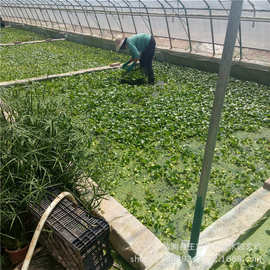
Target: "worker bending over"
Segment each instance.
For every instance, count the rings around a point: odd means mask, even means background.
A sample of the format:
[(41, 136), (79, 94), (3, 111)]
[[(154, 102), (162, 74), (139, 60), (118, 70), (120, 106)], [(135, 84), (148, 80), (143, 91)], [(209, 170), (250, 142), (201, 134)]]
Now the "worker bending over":
[(141, 33), (143, 34), (137, 34), (127, 38), (119, 38), (115, 40), (116, 50), (117, 51), (122, 50), (128, 48), (132, 57), (127, 63), (125, 63), (123, 67), (125, 68), (128, 64), (132, 63), (132, 65), (128, 66), (127, 71), (131, 70), (135, 64), (139, 61), (140, 61), (140, 66), (148, 77), (148, 81), (150, 84), (154, 84), (154, 75), (153, 71), (152, 62), (154, 55), (156, 43), (154, 37), (151, 35)]

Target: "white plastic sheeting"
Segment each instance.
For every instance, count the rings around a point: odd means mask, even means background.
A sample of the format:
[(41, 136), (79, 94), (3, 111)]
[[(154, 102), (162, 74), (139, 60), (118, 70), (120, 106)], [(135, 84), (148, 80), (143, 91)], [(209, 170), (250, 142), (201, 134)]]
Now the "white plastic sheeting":
[[(133, 0), (29, 0), (0, 0), (1, 6), (0, 15), (4, 20), (20, 23), (40, 26), (52, 29), (58, 29), (62, 31), (74, 32), (78, 32), (110, 39), (114, 39), (119, 34), (124, 33), (128, 35), (141, 32), (153, 34), (158, 40), (159, 44), (164, 47), (171, 48), (183, 48), (189, 51), (193, 51), (198, 44), (205, 44), (205, 50), (210, 50), (214, 56), (219, 45), (223, 45), (229, 10), (231, 5), (231, 1), (215, 0)], [(270, 0), (245, 0), (244, 3), (240, 26), (236, 46), (238, 46), (241, 60), (243, 48), (252, 48), (270, 51)]]

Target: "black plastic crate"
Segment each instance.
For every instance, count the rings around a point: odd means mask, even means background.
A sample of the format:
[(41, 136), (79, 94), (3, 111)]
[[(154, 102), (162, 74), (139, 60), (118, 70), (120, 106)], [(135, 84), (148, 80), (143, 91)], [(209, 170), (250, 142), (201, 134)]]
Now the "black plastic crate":
[[(67, 270), (106, 270), (110, 268), (113, 262), (109, 243), (109, 235), (110, 229), (108, 224), (104, 219), (90, 215), (81, 205), (76, 206), (68, 199), (64, 197), (58, 204), (47, 219), (42, 233), (39, 240), (41, 244), (46, 246), (48, 250), (56, 260), (62, 264)], [(38, 223), (42, 215), (59, 192), (53, 192), (56, 194), (47, 196), (47, 198), (42, 200), (39, 205), (29, 204), (30, 211), (34, 218), (35, 223)]]

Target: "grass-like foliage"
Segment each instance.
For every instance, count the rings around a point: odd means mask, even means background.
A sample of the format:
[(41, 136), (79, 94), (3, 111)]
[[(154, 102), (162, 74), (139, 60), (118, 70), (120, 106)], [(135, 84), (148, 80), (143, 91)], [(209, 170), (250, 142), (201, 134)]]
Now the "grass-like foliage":
[[(53, 188), (57, 188), (61, 191), (68, 190), (72, 192), (79, 200), (79, 195), (76, 189), (80, 185), (80, 181), (82, 177), (82, 171), (77, 165), (76, 160), (79, 154), (79, 147), (71, 121), (71, 118), (64, 113), (59, 107), (59, 103), (57, 99), (43, 100), (34, 96), (27, 94), (19, 100), (13, 100), (12, 106), (1, 106), (2, 110), (0, 133), (0, 140), (1, 158), (0, 162), (1, 196), (1, 237), (6, 244), (8, 242), (4, 240), (15, 238), (17, 243), (21, 240), (22, 234), (25, 230), (25, 216), (27, 212), (27, 205), (30, 203), (37, 203)], [(97, 205), (99, 197), (103, 195), (99, 191), (93, 190), (99, 194), (92, 194), (92, 205), (84, 205), (87, 207)], [(8, 117), (3, 111), (10, 113), (13, 117)], [(8, 108), (15, 108), (16, 112)]]

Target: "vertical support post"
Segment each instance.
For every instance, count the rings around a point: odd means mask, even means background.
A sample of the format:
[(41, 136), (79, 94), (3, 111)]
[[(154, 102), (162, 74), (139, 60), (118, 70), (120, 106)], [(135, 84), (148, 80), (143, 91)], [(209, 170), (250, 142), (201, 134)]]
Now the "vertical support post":
[(7, 11), (6, 10), (7, 6), (6, 8), (2, 3), (1, 8), (1, 14), (0, 14), (2, 19), (6, 21), (9, 21), (10, 16), (9, 16)]
[[(84, 15), (85, 20), (89, 29), (90, 29), (91, 33), (92, 33), (90, 25), (87, 17), (85, 11), (84, 6), (81, 5), (80, 2), (75, 0), (77, 2), (75, 3), (79, 3), (78, 4), (82, 10), (82, 11)], [(82, 29), (83, 31), (83, 28)]]
[(240, 61), (241, 61), (243, 57), (242, 44), (242, 35), (241, 26), (241, 22), (240, 20), (239, 27), (239, 42), (240, 56)]
[[(174, 11), (174, 7), (171, 5), (169, 1), (165, 0), (165, 2), (171, 9), (175, 17), (176, 13)], [(169, 49), (172, 49), (173, 48), (172, 39), (173, 38), (170, 33), (170, 44), (171, 48)], [(169, 28), (169, 22), (168, 24), (168, 30)], [(167, 17), (167, 13), (166, 11), (166, 15)], [(174, 17), (173, 18), (174, 20)]]
[(79, 10), (74, 7), (76, 6), (72, 4), (73, 9), (75, 14), (80, 28), (82, 33), (83, 33), (83, 29), (82, 25), (80, 21), (80, 19), (77, 12)]
[[(20, 7), (21, 9), (24, 14), (26, 14), (26, 16), (24, 16), (25, 23), (27, 24), (27, 17), (28, 19), (28, 24), (31, 24), (31, 20), (27, 11), (27, 7), (26, 9), (24, 5), (21, 1), (17, 0), (18, 3), (19, 1)], [(23, 12), (24, 9), (25, 12)]]
[[(90, 35), (93, 35), (92, 29), (89, 21), (87, 15), (88, 15), (86, 11), (85, 10), (85, 6), (83, 6), (83, 10), (84, 10), (85, 17), (89, 31), (90, 31)], [(86, 10), (88, 11), (87, 8)]]
[(43, 22), (42, 24), (44, 28), (44, 24), (47, 29), (48, 27), (47, 20), (44, 14), (46, 11), (46, 3), (45, 3), (41, 0), (37, 1), (39, 2), (39, 11), (42, 17)]
[(136, 23), (135, 25), (134, 15), (132, 9), (132, 8), (128, 2), (124, 0), (123, 1), (129, 9), (130, 11), (131, 16), (134, 29), (136, 35), (138, 33), (137, 30)]
[[(93, 36), (93, 32), (89, 21), (88, 18), (89, 17), (86, 18), (87, 22), (91, 35), (92, 36)], [(85, 12), (88, 16), (89, 11), (87, 7)], [(85, 1), (88, 5), (88, 8), (90, 6), (88, 2), (85, 0)], [(93, 6), (92, 9), (93, 11)]]
[(228, 18), (228, 22), (223, 52), (219, 70), (219, 77), (217, 82), (214, 102), (209, 126), (207, 142), (205, 148), (203, 163), (197, 197), (193, 222), (189, 247), (189, 254), (192, 258), (196, 256), (202, 220), (208, 184), (214, 152), (221, 114), (225, 96), (225, 92), (229, 79), (234, 48), (238, 30), (239, 28), (243, 0), (233, 0), (231, 5), (230, 14)]
[(203, 0), (203, 1), (207, 7), (208, 11), (209, 11), (210, 23), (211, 36), (212, 44), (212, 48), (213, 56), (215, 56), (215, 46), (214, 35), (213, 26), (212, 11), (209, 4), (208, 4), (207, 0)]
[(110, 2), (114, 8), (116, 12), (119, 24), (121, 31), (122, 35), (124, 31), (123, 30), (122, 22), (121, 21), (118, 10), (117, 6), (112, 2), (114, 1), (108, 0), (109, 4)]
[(151, 21), (148, 9), (146, 5), (142, 0), (138, 0), (140, 4), (141, 3), (143, 5), (146, 11), (148, 20), (148, 23), (150, 30), (151, 35), (153, 35), (153, 31), (151, 23)]
[[(67, 31), (67, 28), (65, 20), (62, 13), (61, 8), (59, 8), (59, 3), (61, 6), (61, 2), (60, 4), (58, 0), (57, 2), (56, 0), (55, 5), (60, 15), (62, 22), (63, 26), (64, 24), (65, 31)], [(60, 28), (62, 28), (61, 25)]]
[[(69, 6), (65, 4), (66, 12), (67, 12), (67, 16), (69, 20), (71, 26), (73, 30), (74, 33), (75, 31), (75, 29), (70, 16), (70, 11), (69, 13), (70, 9)], [(69, 1), (68, 3), (70, 4)]]
[(86, 0), (85, 0), (92, 9), (95, 16), (96, 21), (100, 34), (101, 38), (102, 36), (102, 32), (100, 24), (97, 16), (96, 11), (92, 4)]
[(30, 23), (31, 25), (33, 20), (35, 23), (35, 19), (34, 16), (32, 12), (32, 6), (28, 5), (25, 6), (28, 8), (30, 15)]
[[(55, 27), (57, 23), (58, 27), (58, 29), (61, 30), (60, 24), (57, 17), (55, 13), (55, 9), (57, 9), (57, 7), (53, 7), (51, 4), (51, 12), (53, 15), (55, 22)], [(53, 28), (55, 28), (54, 25)]]
[(6, 20), (11, 20), (11, 21), (15, 19), (17, 17), (13, 14), (15, 14), (13, 10), (13, 7), (12, 7), (7, 3), (4, 1), (3, 1), (5, 5), (6, 6), (3, 6), (1, 7), (3, 12), (4, 17), (2, 18), (6, 17), (8, 19)]
[[(69, 6), (73, 9), (71, 10), (68, 5), (68, 10), (72, 12), (72, 11), (74, 12), (78, 22), (82, 32), (82, 29), (79, 18), (78, 17), (77, 13), (75, 9), (75, 7), (72, 2), (71, 2), (67, 0), (66, 1), (71, 5)], [(73, 32), (76, 32), (76, 25), (73, 24), (72, 20), (70, 20), (73, 30)]]
[[(73, 7), (76, 14), (76, 16), (78, 20), (80, 28), (82, 33), (84, 33), (83, 26), (79, 19), (79, 16), (78, 16), (74, 5)], [(81, 3), (80, 5), (80, 1), (73, 0), (78, 4), (79, 8), (80, 6), (80, 11), (82, 11), (86, 19), (86, 17), (84, 12), (84, 8), (83, 10)]]
[[(40, 13), (42, 17), (43, 22), (44, 22), (46, 27), (47, 27), (47, 22), (45, 18), (43, 13), (42, 12), (42, 4), (39, 0), (38, 2), (38, 8)], [(41, 24), (43, 25), (43, 23)]]
[(191, 37), (190, 33), (189, 22), (187, 14), (187, 10), (185, 6), (182, 2), (183, 1), (178, 0), (178, 1), (184, 10), (186, 23), (187, 29), (188, 38), (189, 42), (189, 46), (190, 52), (192, 52), (192, 48)]
[[(42, 28), (42, 21), (39, 16), (37, 11), (38, 7), (38, 4), (36, 2), (38, 1), (34, 1), (33, 6), (33, 10), (34, 10), (37, 17), (38, 22), (39, 20), (39, 24)], [(35, 18), (34, 20), (36, 21)]]
[(20, 17), (18, 16), (20, 16), (16, 8), (16, 5), (14, 8), (14, 6), (9, 4), (9, 2), (7, 5), (6, 1), (1, 1), (4, 2), (5, 6), (2, 6), (3, 12), (5, 17), (6, 15), (7, 19), (8, 20), (12, 20), (10, 21), (15, 20), (17, 22), (19, 22)]
[[(106, 20), (109, 27), (110, 35), (111, 33), (112, 38), (114, 38), (113, 32), (111, 26), (110, 21), (109, 21), (107, 13), (105, 7), (102, 3), (101, 1), (97, 0), (96, 1), (100, 6), (101, 7), (103, 8)], [(97, 15), (96, 16), (96, 17), (98, 25), (100, 31), (101, 37), (103, 37), (103, 33), (101, 28), (100, 25)], [(96, 10), (95, 13), (96, 15)]]
[[(48, 10), (50, 7), (48, 3), (46, 1), (45, 5), (46, 3), (46, 6), (44, 6), (44, 11), (45, 9), (46, 13), (51, 25), (51, 28), (53, 28), (53, 23), (49, 14)], [(47, 27), (47, 22), (46, 25)]]
[[(253, 12), (253, 16), (255, 19), (256, 15), (256, 9), (254, 4), (249, 0), (246, 1), (252, 6)], [(253, 21), (252, 26), (253, 27), (255, 27), (255, 21)], [(268, 2), (270, 3), (269, 0)]]
[(16, 11), (19, 17), (18, 17), (21, 21), (21, 23), (24, 23), (23, 16), (22, 17), (23, 13), (21, 13), (21, 10), (19, 13), (19, 8), (18, 10), (16, 3), (15, 6), (12, 6), (12, 10), (14, 7)]
[(60, 5), (57, 4), (57, 7), (59, 11), (62, 21), (64, 25), (65, 31), (67, 32), (68, 31), (66, 23), (64, 16), (62, 12), (62, 8), (58, 6)]
[[(169, 41), (170, 45), (170, 49), (172, 49), (172, 44), (170, 30), (168, 21), (166, 9), (165, 7), (160, 0), (157, 0), (162, 8), (165, 19), (167, 30)], [(167, 1), (164, 2), (168, 3)]]
[(10, 13), (6, 10), (7, 8), (8, 7), (2, 4), (4, 3), (1, 3), (1, 11), (0, 16), (4, 21), (7, 20), (5, 21), (9, 20), (10, 16), (8, 14)]
[(14, 3), (13, 3), (11, 7), (12, 9), (15, 8), (17, 13), (18, 13), (19, 18), (21, 19), (21, 23), (24, 24), (25, 22), (24, 16), (25, 17), (23, 12), (21, 10), (18, 3), (16, 2)]

